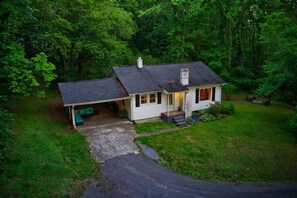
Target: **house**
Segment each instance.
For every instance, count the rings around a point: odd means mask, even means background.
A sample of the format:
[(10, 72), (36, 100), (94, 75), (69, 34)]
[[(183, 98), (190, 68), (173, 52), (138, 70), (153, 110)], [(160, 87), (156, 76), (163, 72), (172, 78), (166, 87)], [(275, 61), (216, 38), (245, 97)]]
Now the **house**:
[(118, 104), (121, 110), (126, 110), (128, 115), (128, 119), (132, 121), (164, 116), (165, 118), (179, 113), (185, 117), (190, 117), (193, 111), (200, 110), (208, 108), (211, 103), (217, 102), (221, 102), (222, 86), (226, 83), (202, 62), (180, 63), (172, 64), (150, 65), (144, 65), (141, 58), (138, 58), (136, 66), (125, 66), (113, 67), (106, 78), (95, 80), (90, 80), (84, 81), (59, 83), (59, 87), (65, 107), (68, 107), (69, 113), (71, 115), (74, 128), (76, 127), (74, 110), (76, 106), (83, 106), (114, 101)]

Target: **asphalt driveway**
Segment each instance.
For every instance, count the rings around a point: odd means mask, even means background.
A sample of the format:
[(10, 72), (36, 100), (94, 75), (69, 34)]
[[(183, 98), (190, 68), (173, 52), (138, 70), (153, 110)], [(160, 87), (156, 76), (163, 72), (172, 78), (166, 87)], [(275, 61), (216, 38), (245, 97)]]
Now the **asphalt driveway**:
[(127, 154), (107, 160), (101, 167), (101, 175), (97, 184), (91, 184), (83, 196), (87, 198), (104, 197), (168, 197), (172, 198), (177, 197), (263, 197), (267, 198), (280, 197), (297, 197), (297, 184), (282, 184), (260, 185), (238, 185), (220, 184), (202, 181), (178, 174), (173, 172), (158, 165), (158, 164), (141, 154)]

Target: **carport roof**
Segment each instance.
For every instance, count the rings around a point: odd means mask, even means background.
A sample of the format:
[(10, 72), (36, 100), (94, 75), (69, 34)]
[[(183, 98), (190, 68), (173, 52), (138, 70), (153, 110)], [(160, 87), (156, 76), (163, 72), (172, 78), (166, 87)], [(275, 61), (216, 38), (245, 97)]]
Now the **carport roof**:
[(115, 78), (102, 78), (104, 79), (93, 80), (89, 80), (73, 82), (68, 82), (58, 83), (62, 98), (65, 106), (78, 105), (91, 104), (121, 99), (128, 97), (128, 95), (123, 87), (119, 81)]

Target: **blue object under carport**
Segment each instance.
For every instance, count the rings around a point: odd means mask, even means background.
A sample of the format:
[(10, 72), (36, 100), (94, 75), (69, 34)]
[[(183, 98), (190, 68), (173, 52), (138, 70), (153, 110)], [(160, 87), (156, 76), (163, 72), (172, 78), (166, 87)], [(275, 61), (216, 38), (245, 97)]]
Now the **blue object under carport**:
[(75, 121), (76, 125), (83, 125), (84, 122), (81, 116), (79, 115), (81, 114), (75, 114)]

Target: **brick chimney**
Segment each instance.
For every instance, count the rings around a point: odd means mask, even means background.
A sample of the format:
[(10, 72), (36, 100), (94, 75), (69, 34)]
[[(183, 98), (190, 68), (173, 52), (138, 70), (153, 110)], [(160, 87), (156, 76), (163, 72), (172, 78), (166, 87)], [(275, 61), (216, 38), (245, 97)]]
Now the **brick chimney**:
[(137, 60), (137, 67), (141, 69), (142, 67), (143, 69), (143, 61), (141, 57), (140, 56)]
[(180, 83), (183, 85), (188, 85), (189, 83), (189, 69), (187, 68), (183, 68), (182, 70), (181, 68), (180, 75)]

